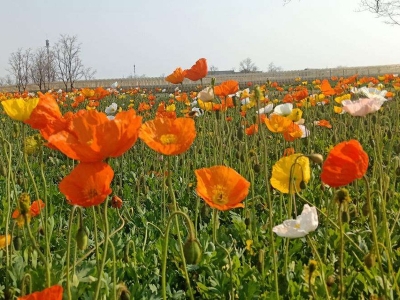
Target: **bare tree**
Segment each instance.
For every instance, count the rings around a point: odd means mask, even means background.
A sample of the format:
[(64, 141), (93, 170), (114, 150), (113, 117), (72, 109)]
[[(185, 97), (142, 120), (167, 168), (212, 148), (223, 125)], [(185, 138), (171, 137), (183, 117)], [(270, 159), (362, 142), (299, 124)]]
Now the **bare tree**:
[(96, 74), (96, 70), (94, 70), (90, 67), (89, 67), (85, 69), (84, 68), (83, 74), (83, 78), (86, 80), (91, 80), (95, 79), (94, 75)]
[(31, 55), (31, 48), (24, 51), (22, 49), (18, 49), (16, 52), (12, 52), (8, 62), (10, 67), (9, 72), (11, 76), (15, 79), (14, 83), (19, 92), (24, 91), (26, 87), (29, 82), (30, 75), (29, 73), (32, 53)]
[(55, 45), (53, 50), (57, 67), (58, 78), (63, 81), (66, 89), (70, 88), (72, 90), (75, 82), (84, 76), (84, 72), (85, 70), (82, 62), (79, 56), (80, 54), (81, 47), (78, 41), (77, 36), (61, 35), (60, 39)]
[(267, 72), (274, 73), (280, 72), (283, 71), (282, 67), (278, 66), (276, 66), (272, 61), (268, 66)]
[(385, 19), (385, 23), (393, 25), (400, 25), (400, 0), (392, 0), (388, 1), (376, 0), (361, 0), (360, 5), (362, 11), (368, 11), (374, 14), (378, 17)]
[(247, 59), (242, 60), (239, 65), (239, 71), (243, 73), (247, 73), (254, 72), (258, 71), (258, 67), (254, 64), (250, 58), (245, 58)]
[(211, 66), (210, 66), (209, 70), (210, 72), (214, 72), (219, 70), (218, 67), (217, 67), (213, 65)]

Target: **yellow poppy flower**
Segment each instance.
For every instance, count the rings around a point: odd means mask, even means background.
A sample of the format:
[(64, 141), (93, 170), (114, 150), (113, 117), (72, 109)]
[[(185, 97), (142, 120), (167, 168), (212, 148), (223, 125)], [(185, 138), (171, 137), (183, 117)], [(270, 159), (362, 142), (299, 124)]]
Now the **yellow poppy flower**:
[(303, 185), (310, 180), (310, 172), (309, 159), (302, 154), (294, 154), (289, 156), (283, 157), (273, 166), (272, 172), (272, 176), (270, 180), (271, 185), (276, 189), (283, 193), (294, 193), (301, 190)]
[(4, 248), (9, 245), (10, 245), (11, 241), (11, 235), (0, 235), (0, 249)]
[(296, 122), (300, 120), (302, 116), (303, 111), (297, 108), (293, 108), (295, 109), (292, 109), (291, 113), (286, 117), (290, 119), (294, 122)]
[(340, 114), (344, 111), (343, 110), (342, 107), (334, 106), (334, 112)]
[(28, 120), (32, 112), (37, 105), (39, 101), (39, 98), (33, 98), (25, 100), (26, 99), (19, 98), (17, 99), (12, 99), (6, 100), (1, 102), (5, 111), (9, 117), (10, 117), (15, 120), (19, 121), (23, 121)]

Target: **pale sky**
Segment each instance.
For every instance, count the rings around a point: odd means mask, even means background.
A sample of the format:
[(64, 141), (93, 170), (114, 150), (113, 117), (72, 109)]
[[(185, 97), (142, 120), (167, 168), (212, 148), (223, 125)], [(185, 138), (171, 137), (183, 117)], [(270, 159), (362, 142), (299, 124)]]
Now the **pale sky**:
[(239, 62), (248, 57), (262, 70), (266, 71), (270, 61), (288, 71), (309, 68), (333, 68), (339, 66), (362, 66), (400, 63), (400, 26), (388, 26), (368, 12), (357, 12), (360, 0), (294, 0), (285, 6), (282, 0), (202, 0), (198, 1), (170, 0), (15, 0), (2, 0), (0, 14), (2, 28), (0, 32), (0, 78), (7, 74), (9, 55), (19, 48), (37, 48), (45, 45), (46, 38), (53, 46), (61, 34), (76, 35), (81, 43), (81, 57), (84, 65), (98, 70), (94, 78), (122, 78), (133, 74), (133, 65), (136, 65), (136, 75), (158, 76), (171, 73), (176, 67), (189, 68), (201, 57), (206, 58), (209, 66), (214, 65), (220, 70), (239, 69)]

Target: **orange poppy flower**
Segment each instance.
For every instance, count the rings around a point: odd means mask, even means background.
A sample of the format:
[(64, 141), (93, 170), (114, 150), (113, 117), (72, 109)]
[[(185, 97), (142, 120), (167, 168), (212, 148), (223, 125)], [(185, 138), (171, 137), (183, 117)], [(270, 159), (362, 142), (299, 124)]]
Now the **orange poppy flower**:
[(208, 71), (207, 62), (205, 58), (200, 58), (200, 59), (196, 61), (195, 65), (193, 65), (190, 69), (186, 69), (185, 72), (185, 77), (193, 81), (196, 81), (201, 79), (205, 77), (206, 76)]
[(145, 111), (150, 110), (151, 106), (148, 104), (144, 102), (142, 102), (139, 104), (138, 111), (141, 112)]
[(326, 96), (336, 95), (334, 94), (336, 93), (335, 91), (331, 86), (327, 79), (324, 79), (321, 84), (320, 87), (322, 93)]
[(185, 77), (186, 71), (187, 70), (183, 71), (179, 66), (174, 72), (166, 77), (165, 80), (173, 84), (178, 84), (182, 83)]
[(322, 182), (332, 187), (340, 187), (348, 184), (355, 180), (363, 177), (367, 170), (369, 159), (367, 153), (363, 149), (360, 143), (356, 140), (350, 140), (338, 144), (330, 151), (322, 167), (321, 178)]
[(225, 97), (231, 94), (235, 94), (239, 89), (239, 84), (237, 81), (233, 80), (229, 80), (224, 82), (219, 85), (214, 87), (214, 95), (219, 96)]
[(317, 126), (325, 127), (331, 129), (332, 127), (332, 126), (328, 120), (320, 120), (318, 121), (314, 121), (314, 124)]
[(114, 175), (114, 172), (110, 166), (103, 162), (97, 162), (93, 163), (80, 163), (73, 169), (71, 173), (62, 180), (59, 185), (60, 192), (64, 194), (70, 205), (78, 205), (83, 207), (87, 207), (101, 204), (112, 191), (110, 185)]
[(35, 292), (28, 295), (22, 297), (18, 297), (17, 300), (42, 300), (46, 299), (57, 300), (62, 300), (63, 293), (63, 289), (62, 286), (58, 285), (54, 285), (39, 292)]
[(123, 111), (118, 113), (113, 120), (109, 120), (105, 114), (92, 109), (91, 111), (82, 111), (72, 118), (69, 127), (48, 137), (49, 145), (54, 147), (70, 158), (84, 162), (96, 162), (101, 161), (108, 157), (117, 157), (121, 155), (133, 146), (137, 139), (142, 117), (137, 116), (134, 110)]
[(302, 137), (303, 133), (298, 124), (294, 123), (292, 123), (284, 130), (283, 135), (285, 140), (288, 141), (293, 141), (297, 139)]
[(250, 183), (233, 169), (225, 166), (214, 166), (212, 167), (195, 170), (195, 174), (197, 179), (197, 185), (196, 192), (208, 205), (219, 210), (227, 210), (239, 207), (244, 207), (244, 203), (240, 203), (247, 197), (249, 191)]
[(39, 96), (39, 100), (38, 104), (32, 112), (29, 118), (24, 122), (30, 125), (34, 129), (38, 129), (43, 137), (44, 139), (48, 140), (49, 136), (55, 132), (62, 130), (67, 125), (67, 121), (63, 118), (58, 105), (56, 101), (52, 95), (47, 93), (43, 95), (40, 92)]
[(94, 96), (93, 94), (90, 98), (89, 96), (89, 100), (97, 100), (97, 101), (102, 99), (107, 96), (110, 95), (110, 92), (106, 90), (102, 87), (99, 87), (94, 90)]
[(305, 99), (307, 96), (308, 98), (308, 92), (307, 88), (303, 88), (293, 94), (293, 98), (298, 101)]
[(258, 125), (256, 124), (252, 124), (251, 126), (245, 129), (246, 136), (247, 135), (253, 135), (258, 132)]
[[(35, 217), (39, 215), (41, 210), (45, 207), (45, 203), (40, 199), (32, 202), (29, 209), (30, 215), (31, 217)], [(12, 218), (14, 218), (14, 219), (19, 217), (20, 216), (20, 212), (19, 209), (17, 209), (13, 211)]]
[(269, 117), (271, 118), (265, 118), (264, 121), (270, 131), (276, 133), (283, 133), (286, 129), (288, 127), (292, 124), (292, 120), (288, 119), (290, 118), (285, 117), (275, 114), (274, 114)]
[(195, 123), (193, 119), (189, 118), (178, 118), (174, 119), (166, 118), (159, 118), (145, 122), (142, 126), (138, 136), (152, 149), (164, 155), (175, 155), (180, 154), (188, 150), (192, 144), (196, 136)]
[(82, 96), (87, 99), (94, 96), (95, 92), (95, 91), (89, 88), (83, 88), (81, 91)]

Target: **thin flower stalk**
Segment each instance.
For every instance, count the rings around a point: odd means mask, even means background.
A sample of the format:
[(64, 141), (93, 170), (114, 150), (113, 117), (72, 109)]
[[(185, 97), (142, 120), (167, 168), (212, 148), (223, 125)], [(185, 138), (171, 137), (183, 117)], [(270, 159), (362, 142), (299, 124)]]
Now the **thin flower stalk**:
[[(186, 260), (184, 254), (183, 245), (181, 237), (178, 216), (175, 216), (175, 225), (177, 232), (178, 239), (178, 243), (180, 248), (181, 257), (187, 285), (188, 286), (189, 296), (192, 300), (194, 299), (193, 293), (190, 282), (189, 275), (187, 269)], [(168, 156), (168, 188), (169, 194), (173, 202), (174, 212), (178, 212), (177, 203), (172, 183), (171, 166), (171, 161), (172, 157)], [(168, 237), (167, 233), (165, 236), (166, 242), (167, 244)]]
[[(178, 215), (183, 217), (188, 225), (189, 231), (189, 239), (195, 239), (195, 232), (193, 224), (187, 214), (181, 211), (175, 210), (169, 217), (167, 221), (165, 233), (165, 240), (163, 248), (162, 259), (162, 295), (164, 300), (167, 299), (166, 294), (166, 268), (167, 254), (169, 239), (169, 235), (171, 224), (173, 218), (176, 224)], [(190, 283), (185, 258), (181, 241), (178, 242), (181, 246), (181, 252), (182, 260), (184, 267), (185, 276), (187, 281), (189, 291), (189, 295), (190, 299), (194, 300), (193, 294)], [(177, 227), (178, 232), (180, 227)], [(180, 236), (179, 232), (177, 236)]]

